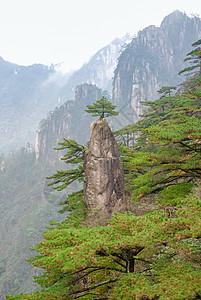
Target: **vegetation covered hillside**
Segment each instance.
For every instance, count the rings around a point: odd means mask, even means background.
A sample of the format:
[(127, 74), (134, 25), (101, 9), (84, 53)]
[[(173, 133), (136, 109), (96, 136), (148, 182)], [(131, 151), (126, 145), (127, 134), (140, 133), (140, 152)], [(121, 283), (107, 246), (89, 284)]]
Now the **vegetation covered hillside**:
[(20, 292), (38, 290), (39, 286), (32, 283), (32, 276), (38, 274), (38, 270), (25, 262), (25, 258), (35, 254), (29, 248), (41, 241), (44, 227), (48, 225), (50, 219), (61, 220), (61, 216), (57, 214), (57, 209), (58, 197), (62, 195), (50, 195), (44, 189), (44, 185), (45, 177), (54, 171), (49, 166), (44, 164), (36, 165), (35, 154), (29, 144), (27, 147), (14, 152), (6, 157), (0, 155), (0, 228), (1, 226), (0, 235), (1, 244), (0, 249), (0, 299), (3, 300), (5, 293), (11, 293), (15, 294)]
[[(82, 192), (78, 192), (71, 195), (62, 203), (66, 209), (70, 208), (71, 214), (66, 220), (60, 223), (55, 222), (44, 234), (44, 240), (34, 248), (39, 254), (29, 260), (34, 266), (44, 269), (43, 275), (35, 277), (35, 281), (40, 284), (43, 289), (35, 293), (15, 296), (7, 296), (7, 299), (142, 299), (178, 300), (191, 299), (201, 299), (201, 205), (200, 190), (201, 168), (201, 76), (196, 76), (191, 81), (193, 86), (198, 88), (191, 90), (189, 84), (189, 91), (179, 96), (162, 95), (160, 99), (153, 102), (149, 102), (147, 110), (140, 121), (123, 129), (116, 133), (124, 142), (120, 144), (122, 160), (124, 168), (128, 211), (124, 214), (116, 213), (106, 225), (99, 225), (91, 221), (86, 209), (83, 210)], [(66, 159), (79, 163), (79, 170), (82, 166), (83, 152), (76, 161), (77, 152), (66, 146), (67, 151), (72, 151), (66, 155)], [(68, 185), (70, 173), (62, 174), (58, 172), (61, 176), (56, 183), (61, 184), (61, 189)]]

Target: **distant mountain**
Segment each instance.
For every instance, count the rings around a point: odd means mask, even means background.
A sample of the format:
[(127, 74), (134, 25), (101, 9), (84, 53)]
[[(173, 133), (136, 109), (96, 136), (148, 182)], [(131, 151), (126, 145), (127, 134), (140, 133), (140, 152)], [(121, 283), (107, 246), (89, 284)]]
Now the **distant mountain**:
[(78, 70), (73, 73), (68, 80), (66, 84), (62, 89), (61, 98), (66, 100), (72, 98), (74, 94), (74, 90), (77, 85), (85, 83), (93, 84), (97, 85), (100, 89), (107, 90), (111, 95), (112, 89), (112, 80), (117, 63), (117, 61), (123, 46), (130, 42), (132, 38), (129, 34), (127, 34), (121, 38), (117, 38), (109, 44), (101, 49), (96, 53), (92, 56), (88, 63), (86, 63)]
[(7, 62), (0, 58), (0, 109), (2, 113), (0, 121), (0, 152), (7, 152), (25, 145), (28, 141), (33, 144), (36, 130), (41, 119), (45, 118), (47, 113), (68, 100), (73, 98), (76, 85), (85, 83), (94, 84), (103, 89), (108, 89), (111, 93), (112, 85), (112, 78), (114, 74), (114, 70), (117, 64), (117, 59), (120, 53), (122, 46), (131, 39), (128, 34), (120, 39), (116, 39), (108, 45), (97, 52), (89, 61), (76, 71), (69, 77), (69, 74), (65, 75), (55, 71), (53, 67), (48, 67), (38, 64), (26, 67)]
[[(131, 43), (127, 45), (120, 55), (114, 77), (113, 86), (113, 101), (121, 107), (127, 104), (129, 112), (133, 111), (133, 121), (137, 120), (142, 112), (142, 108), (141, 101), (148, 101), (157, 99), (159, 97), (157, 91), (163, 86), (177, 85), (183, 81), (183, 77), (178, 75), (178, 72), (185, 67), (183, 60), (191, 49), (191, 44), (195, 41), (201, 38), (201, 19), (195, 16), (191, 18), (179, 11), (175, 11), (163, 19), (160, 28), (152, 25), (139, 32), (137, 36), (133, 39)], [(128, 121), (130, 123), (131, 116)]]
[(25, 145), (27, 142), (34, 143), (34, 137), (40, 120), (46, 117), (47, 113), (54, 110), (56, 106), (60, 106), (68, 100), (73, 99), (76, 86), (84, 83), (93, 84), (112, 95), (112, 101), (117, 105), (124, 116), (118, 126), (123, 126), (127, 123), (131, 123), (137, 120), (142, 111), (141, 101), (155, 100), (158, 97), (157, 92), (163, 85), (177, 85), (183, 80), (182, 76), (178, 76), (178, 73), (184, 66), (183, 60), (190, 49), (193, 42), (200, 38), (201, 34), (201, 19), (195, 16), (190, 19), (186, 14), (176, 11), (164, 18), (160, 28), (152, 25), (139, 32), (135, 38), (131, 41), (131, 37), (127, 34), (123, 38), (114, 40), (108, 45), (101, 49), (85, 64), (78, 70), (71, 74), (64, 75), (55, 71), (53, 67), (48, 67), (38, 64), (26, 67), (9, 63), (0, 58), (0, 108), (1, 112), (0, 125), (0, 153), (7, 152)]
[(33, 142), (34, 134), (40, 120), (46, 115), (48, 111), (53, 110), (58, 103), (58, 92), (60, 89), (60, 80), (54, 80), (55, 73), (54, 69), (38, 64), (26, 67), (10, 63), (0, 58), (0, 108), (1, 112), (0, 125), (0, 152), (4, 151), (8, 151), (23, 145), (29, 142)]

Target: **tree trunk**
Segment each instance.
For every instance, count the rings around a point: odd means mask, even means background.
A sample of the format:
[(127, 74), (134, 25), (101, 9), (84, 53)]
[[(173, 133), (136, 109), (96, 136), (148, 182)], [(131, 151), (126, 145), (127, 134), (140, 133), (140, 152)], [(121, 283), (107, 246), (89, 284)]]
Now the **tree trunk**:
[(136, 259), (133, 258), (129, 259), (126, 263), (126, 272), (129, 273), (134, 273), (134, 266), (135, 260)]

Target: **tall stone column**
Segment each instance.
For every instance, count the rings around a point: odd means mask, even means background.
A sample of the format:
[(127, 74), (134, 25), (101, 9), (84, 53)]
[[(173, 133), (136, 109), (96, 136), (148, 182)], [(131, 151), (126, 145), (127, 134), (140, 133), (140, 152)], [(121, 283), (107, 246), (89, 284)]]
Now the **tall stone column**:
[(89, 211), (97, 211), (106, 216), (111, 216), (115, 211), (120, 212), (125, 212), (126, 210), (123, 167), (120, 160), (120, 151), (113, 134), (105, 119), (99, 119), (92, 124), (92, 131), (91, 136), (85, 156), (84, 167), (85, 182), (84, 185), (84, 200)]

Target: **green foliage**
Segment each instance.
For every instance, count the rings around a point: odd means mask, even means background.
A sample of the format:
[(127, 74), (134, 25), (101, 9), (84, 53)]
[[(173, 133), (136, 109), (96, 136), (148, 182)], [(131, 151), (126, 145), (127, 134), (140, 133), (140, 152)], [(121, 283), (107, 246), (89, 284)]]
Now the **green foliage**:
[[(121, 282), (114, 288), (115, 292), (110, 299), (157, 299), (165, 300), (169, 299), (173, 300), (194, 299), (196, 298), (196, 296), (200, 291), (199, 283), (201, 279), (201, 275), (199, 271), (194, 270), (190, 264), (183, 264), (177, 261), (173, 260), (172, 262), (162, 260), (156, 263), (153, 268), (153, 274), (150, 275), (150, 278), (141, 274), (136, 275), (134, 274), (130, 275), (125, 275)], [(129, 285), (129, 290), (124, 288)]]
[[(54, 150), (67, 150), (67, 152), (61, 160), (62, 160), (71, 167), (72, 165), (76, 165), (76, 168), (71, 168), (67, 170), (58, 170), (56, 174), (46, 178), (48, 179), (53, 179), (53, 181), (47, 185), (51, 186), (55, 185), (54, 190), (61, 191), (65, 189), (70, 185), (75, 182), (84, 182), (84, 174), (83, 166), (85, 151), (86, 150), (84, 146), (80, 145), (74, 140), (68, 140), (64, 138), (64, 142), (58, 144), (62, 146)], [(79, 190), (81, 191), (74, 192), (68, 195), (66, 199), (58, 204), (65, 206), (58, 212), (60, 213), (69, 212), (68, 222), (75, 225), (80, 222), (84, 217), (86, 213), (86, 207), (83, 201), (83, 190)]]
[(187, 54), (187, 56), (183, 62), (188, 61), (192, 66), (186, 68), (180, 71), (179, 74), (181, 74), (185, 72), (189, 72), (194, 70), (198, 68), (199, 68), (199, 75), (201, 75), (201, 46), (200, 48), (201, 43), (201, 39), (192, 44), (192, 46), (196, 49), (194, 49)]
[(79, 190), (81, 191), (73, 192), (73, 193), (68, 195), (66, 200), (63, 201), (58, 204), (64, 206), (59, 212), (60, 213), (68, 212), (69, 214), (68, 218), (65, 221), (65, 223), (68, 223), (75, 226), (79, 225), (86, 217), (87, 213), (87, 211), (85, 203), (83, 201), (83, 190)]
[[(82, 215), (82, 191), (70, 195), (61, 205), (65, 205), (63, 211), (70, 210), (70, 218), (60, 223), (56, 223), (44, 233), (44, 240), (33, 249), (39, 254), (27, 261), (44, 270), (43, 275), (35, 277), (35, 281), (42, 286), (44, 290), (31, 294), (23, 294), (16, 296), (7, 296), (7, 299), (133, 299), (171, 299), (175, 300), (194, 299), (201, 297), (200, 283), (201, 279), (201, 246), (200, 242), (201, 234), (201, 202), (199, 197), (194, 194), (196, 188), (200, 189), (201, 167), (201, 123), (200, 92), (199, 88), (180, 96), (164, 97), (150, 104), (147, 112), (137, 124), (128, 126), (115, 134), (119, 136), (135, 135), (132, 145), (126, 143), (120, 145), (122, 161), (124, 166), (127, 197), (134, 200), (133, 205), (140, 205), (143, 200), (146, 205), (151, 201), (157, 205), (157, 209), (136, 216), (132, 210), (124, 214), (115, 213), (107, 225), (92, 227), (86, 220), (87, 211)], [(78, 174), (79, 166), (76, 174), (75, 169), (66, 172), (61, 171), (55, 175), (53, 184), (58, 183), (63, 185), (56, 187), (59, 191), (69, 185)], [(81, 166), (83, 156), (74, 150), (79, 146), (70, 140), (67, 144), (68, 152), (66, 156), (66, 162), (75, 163)], [(76, 215), (80, 215), (80, 219), (76, 222)]]
[[(57, 171), (57, 173), (49, 177), (46, 178), (48, 179), (53, 179), (53, 181), (48, 185), (58, 185), (54, 188), (60, 191), (66, 188), (72, 183), (76, 181), (82, 182), (84, 180), (83, 173), (83, 162), (84, 158), (85, 148), (84, 146), (78, 144), (77, 141), (64, 139), (64, 142), (58, 144), (62, 146), (59, 148), (55, 148), (55, 150), (67, 150), (68, 151), (61, 160), (63, 160), (68, 164), (76, 164), (77, 167), (73, 169), (65, 170), (61, 170)], [(62, 183), (59, 185), (57, 184)]]
[[(148, 113), (145, 118), (138, 122), (142, 125), (141, 135), (138, 139), (138, 143), (129, 150), (124, 146), (124, 154), (122, 159), (128, 170), (126, 173), (126, 184), (130, 185), (130, 190), (133, 190), (133, 194), (138, 197), (159, 192), (168, 187), (174, 185), (179, 186), (183, 184), (193, 183), (197, 179), (201, 178), (200, 154), (201, 152), (201, 119), (200, 121), (201, 109), (196, 100), (195, 102), (195, 97), (200, 97), (200, 92), (191, 92), (181, 97), (178, 102), (174, 97), (175, 102), (171, 110), (168, 106), (173, 103), (171, 97), (167, 103), (167, 107), (158, 119), (158, 124), (156, 124), (155, 111), (160, 111), (161, 103), (164, 103), (165, 98), (155, 101), (151, 108), (154, 109), (154, 113)], [(136, 178), (133, 185), (129, 177)], [(183, 99), (183, 105), (181, 103)]]
[(94, 117), (98, 116), (102, 118), (111, 116), (115, 116), (118, 115), (118, 112), (115, 111), (116, 106), (111, 103), (107, 98), (103, 96), (100, 100), (98, 100), (92, 105), (87, 105), (88, 110), (84, 110), (88, 113), (91, 113)]
[(0, 224), (1, 228), (0, 233), (0, 239), (2, 242), (0, 248), (0, 299), (4, 298), (3, 294), (10, 293), (20, 293), (23, 291), (33, 291), (39, 289), (38, 285), (32, 281), (32, 276), (40, 273), (33, 266), (26, 263), (24, 259), (33, 255), (33, 253), (29, 248), (41, 241), (42, 234), (46, 226), (51, 218), (60, 221), (61, 217), (57, 213), (55, 207), (58, 201), (53, 205), (47, 202), (45, 198), (38, 197), (43, 194), (44, 180), (45, 176), (50, 170), (43, 165), (39, 167), (35, 160), (35, 153), (27, 146), (26, 148), (22, 148), (2, 158), (0, 165)]
[(85, 150), (85, 147), (81, 145), (80, 145), (75, 141), (70, 139), (68, 140), (64, 138), (64, 142), (58, 144), (62, 146), (58, 148), (55, 148), (55, 150), (65, 150), (67, 149), (68, 151), (64, 156), (63, 158), (60, 158), (65, 161), (65, 163), (77, 164), (78, 163), (83, 162)]
[[(76, 299), (77, 297), (90, 299), (91, 293), (107, 299), (121, 299), (127, 297), (132, 300), (135, 296), (142, 300), (145, 295), (150, 299), (156, 295), (160, 295), (160, 300), (174, 288), (174, 299), (182, 299), (194, 296), (200, 292), (200, 270), (193, 265), (180, 259), (175, 253), (181, 251), (186, 251), (191, 256), (192, 249), (181, 240), (188, 238), (196, 238), (200, 235), (199, 219), (201, 215), (201, 207), (198, 203), (196, 197), (190, 197), (182, 202), (176, 213), (178, 217), (169, 219), (163, 211), (156, 211), (140, 217), (129, 214), (115, 214), (107, 226), (91, 227), (87, 228), (80, 226), (76, 228), (63, 223), (43, 234), (45, 240), (36, 246), (35, 250), (41, 254), (28, 260), (35, 265), (46, 270), (45, 274), (36, 278), (36, 282), (45, 287), (50, 287), (49, 292), (54, 291), (50, 299)], [(31, 295), (29, 299), (42, 299), (44, 291)], [(188, 284), (193, 289), (177, 289), (176, 285), (182, 286)], [(8, 299), (26, 299), (24, 294), (17, 298), (8, 296)], [(157, 256), (152, 253), (158, 248)], [(85, 280), (84, 288), (81, 283)], [(167, 245), (162, 247), (163, 243)]]
[(63, 183), (55, 187), (53, 187), (59, 191), (61, 191), (66, 188), (72, 183), (75, 181), (83, 181), (83, 166), (79, 165), (77, 168), (68, 170), (61, 170), (57, 171), (57, 173), (49, 177), (46, 178), (49, 179), (53, 179), (55, 180), (48, 185), (53, 185), (60, 183)]
[[(149, 160), (154, 168), (150, 170), (138, 177), (138, 180), (134, 183), (139, 187), (138, 194), (142, 194), (146, 193), (146, 185), (147, 187), (147, 193), (159, 191), (171, 185), (177, 185), (185, 183), (192, 182), (196, 179), (201, 178), (201, 169), (200, 162), (201, 156), (200, 152), (201, 134), (201, 120), (193, 116), (189, 117), (180, 113), (177, 118), (162, 122), (158, 125), (152, 126), (145, 130), (149, 137), (149, 142), (161, 145), (156, 153), (149, 153)], [(140, 153), (143, 159), (147, 154)], [(134, 160), (135, 164), (139, 163)], [(177, 110), (176, 114), (178, 114)]]
[(161, 94), (161, 98), (168, 96), (172, 96), (171, 95), (172, 90), (176, 90), (176, 87), (174, 86), (165, 86), (163, 87), (159, 90), (158, 91), (159, 94)]

